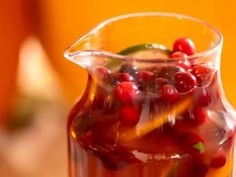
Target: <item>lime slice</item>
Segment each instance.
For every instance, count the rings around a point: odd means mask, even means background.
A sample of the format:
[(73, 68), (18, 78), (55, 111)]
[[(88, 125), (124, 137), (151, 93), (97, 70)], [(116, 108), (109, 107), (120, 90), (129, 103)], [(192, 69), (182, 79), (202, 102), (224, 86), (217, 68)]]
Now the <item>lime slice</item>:
[[(170, 57), (171, 51), (166, 46), (159, 44), (149, 43), (151, 44), (140, 44), (129, 47), (117, 53), (117, 54), (121, 55), (130, 56), (136, 58), (143, 58), (141, 59), (149, 58), (166, 59)], [(106, 65), (106, 67), (115, 67), (117, 66), (122, 62), (119, 60), (112, 59), (111, 61), (110, 59)]]
[(166, 46), (159, 44), (141, 44), (133, 46), (132, 46), (125, 49), (119, 52), (118, 54), (122, 55), (126, 55), (131, 56), (135, 58), (152, 58), (165, 59), (169, 58), (169, 56), (171, 52)]

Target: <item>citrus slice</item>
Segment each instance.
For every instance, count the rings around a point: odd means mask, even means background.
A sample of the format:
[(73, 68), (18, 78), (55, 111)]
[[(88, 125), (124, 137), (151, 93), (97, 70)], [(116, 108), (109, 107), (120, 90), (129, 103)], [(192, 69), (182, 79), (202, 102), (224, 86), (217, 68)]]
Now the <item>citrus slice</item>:
[(125, 49), (119, 52), (118, 54), (123, 55), (131, 56), (135, 58), (151, 58), (166, 59), (170, 57), (171, 52), (166, 46), (159, 44), (154, 44), (150, 43), (152, 44), (141, 44), (132, 46)]
[(133, 128), (131, 128), (127, 130), (124, 132), (123, 133), (120, 138), (121, 141), (125, 142), (141, 137), (154, 130), (160, 127), (164, 124), (169, 121), (169, 119), (170, 115), (174, 115), (172, 117), (176, 118), (174, 119), (178, 118), (177, 114), (178, 115), (182, 113), (187, 110), (187, 109), (193, 102), (193, 98), (191, 97), (189, 97), (187, 98), (178, 104), (173, 108), (169, 110), (168, 110), (162, 114), (155, 117), (155, 118), (148, 121), (147, 122)]
[[(159, 44), (152, 43), (148, 43), (146, 44), (140, 44), (132, 46), (129, 47), (124, 49), (117, 53), (117, 54), (121, 55), (128, 56), (135, 58), (139, 58), (146, 59), (144, 58), (155, 59), (166, 59), (170, 58), (171, 50), (169, 50), (166, 46)], [(109, 59), (107, 65), (106, 63), (106, 67), (115, 67), (121, 64), (121, 60), (115, 59)]]

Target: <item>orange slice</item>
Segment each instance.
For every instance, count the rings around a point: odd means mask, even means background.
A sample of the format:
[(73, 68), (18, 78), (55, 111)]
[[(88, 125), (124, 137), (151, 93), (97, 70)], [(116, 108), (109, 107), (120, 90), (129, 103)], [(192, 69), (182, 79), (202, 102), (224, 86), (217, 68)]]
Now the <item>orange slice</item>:
[(124, 131), (120, 136), (120, 140), (124, 142), (127, 141), (141, 137), (154, 130), (160, 127), (164, 124), (168, 122), (170, 116), (175, 119), (177, 119), (177, 115), (181, 114), (183, 112), (189, 107), (190, 107), (193, 101), (192, 102), (193, 97), (189, 97), (185, 99), (177, 105), (172, 108), (173, 109), (168, 110), (164, 113), (160, 115), (149, 121), (130, 129)]

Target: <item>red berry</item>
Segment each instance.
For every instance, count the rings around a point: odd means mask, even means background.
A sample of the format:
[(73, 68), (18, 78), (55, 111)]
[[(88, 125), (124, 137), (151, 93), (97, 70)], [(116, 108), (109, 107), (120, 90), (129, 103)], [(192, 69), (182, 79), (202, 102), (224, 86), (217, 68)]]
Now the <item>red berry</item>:
[(122, 65), (120, 69), (120, 72), (123, 72), (128, 73), (133, 76), (135, 75), (137, 71), (137, 67), (136, 66), (131, 64), (132, 63), (126, 63)]
[(153, 81), (154, 81), (154, 79), (155, 77), (153, 72), (149, 71), (141, 71), (137, 73), (136, 80), (139, 85), (145, 85)]
[(185, 120), (187, 119), (180, 119), (176, 121), (173, 127), (174, 131), (177, 135), (179, 135), (188, 131), (189, 131), (189, 128), (188, 121)]
[(92, 132), (93, 131), (89, 130), (85, 132), (84, 133), (81, 137), (78, 137), (78, 142), (82, 148), (86, 149), (90, 146), (88, 145), (92, 145)]
[(121, 147), (113, 146), (108, 148), (103, 146), (98, 146), (97, 148), (96, 146), (96, 151), (93, 151), (94, 155), (98, 157), (102, 162), (104, 166), (105, 167), (109, 170), (117, 170), (121, 169), (130, 164), (134, 164), (142, 162), (134, 156), (131, 151), (124, 149), (126, 150), (121, 149)]
[(165, 66), (161, 68), (158, 74), (158, 77), (165, 78), (171, 82), (171, 80), (174, 74), (178, 72), (183, 72), (185, 71), (182, 67), (178, 66), (168, 65), (170, 66)]
[(205, 152), (205, 144), (203, 140), (200, 136), (195, 133), (191, 132), (184, 132), (186, 133), (182, 133), (179, 137), (180, 144), (182, 145), (183, 149), (185, 149), (187, 152), (192, 154), (196, 156), (197, 157), (201, 155)]
[(194, 163), (193, 167), (192, 165), (191, 173), (190, 173), (192, 177), (205, 177), (207, 175), (208, 169), (207, 165), (206, 165), (203, 163), (201, 162), (197, 162), (199, 163)]
[(233, 132), (232, 130), (228, 132), (228, 136), (227, 139), (224, 144), (224, 148), (227, 150), (229, 150), (232, 146), (234, 143), (235, 133), (235, 129)]
[(188, 54), (186, 55), (191, 55), (195, 54), (195, 46), (192, 40), (188, 38), (180, 38), (176, 40), (174, 44), (173, 49), (174, 52), (178, 51)]
[(98, 68), (97, 66), (94, 72), (94, 75), (100, 80), (105, 81), (109, 81), (109, 80), (111, 77), (111, 71), (107, 69), (107, 68), (102, 66), (98, 66)]
[(186, 143), (186, 145), (193, 145), (199, 142), (203, 142), (202, 138), (198, 135), (196, 133), (190, 132), (184, 132), (186, 133), (182, 133), (180, 137), (180, 141), (183, 143)]
[(206, 177), (208, 171), (208, 167), (204, 163), (200, 161), (195, 159), (196, 158), (187, 158), (185, 159), (183, 158), (178, 165), (178, 167), (176, 171), (176, 177)]
[(185, 69), (185, 70), (189, 70), (191, 66), (190, 62), (187, 60), (179, 60), (177, 64), (176, 62), (176, 65), (181, 67)]
[(199, 125), (205, 122), (207, 118), (207, 117), (206, 113), (204, 109), (200, 107), (196, 107), (198, 108), (195, 108), (193, 112), (194, 116), (194, 118), (193, 122), (198, 125)]
[(224, 151), (222, 150), (220, 151), (219, 151), (215, 154), (214, 155), (212, 159), (211, 160), (211, 167), (214, 168), (220, 168), (224, 166), (226, 162), (226, 155)]
[(171, 85), (167, 84), (167, 85), (162, 86), (161, 91), (162, 100), (165, 102), (169, 103), (173, 103), (177, 101), (178, 99), (178, 92), (175, 87), (174, 87)]
[(117, 83), (117, 81), (120, 82), (131, 81), (134, 79), (127, 73), (118, 73), (115, 77)]
[(183, 114), (183, 116), (189, 124), (194, 126), (199, 125), (200, 125), (206, 121), (207, 117), (206, 113), (204, 109), (200, 107), (195, 108), (192, 112), (189, 112), (189, 111)]
[(99, 158), (102, 162), (104, 166), (105, 167), (109, 170), (117, 170), (122, 168), (127, 164), (123, 162), (122, 157), (121, 157), (115, 153), (117, 152), (113, 150), (112, 150), (108, 147), (101, 146), (97, 146), (96, 149), (96, 151), (93, 151), (93, 154)]
[(187, 59), (188, 56), (186, 54), (179, 51), (175, 52), (173, 52), (170, 57), (174, 59), (178, 59), (177, 63), (176, 64), (176, 65), (181, 67), (185, 69), (186, 70), (190, 69), (190, 63)]
[(196, 79), (191, 73), (187, 72), (179, 72), (174, 75), (175, 86), (179, 92), (187, 92), (196, 87), (197, 84)]
[(119, 118), (121, 122), (125, 125), (131, 126), (136, 125), (139, 120), (140, 116), (140, 110), (139, 108), (128, 105), (124, 105), (126, 106), (122, 106), (119, 110)]
[(99, 157), (102, 161), (103, 164), (106, 169), (107, 167), (107, 169), (112, 171), (117, 170), (124, 168), (127, 164), (126, 162), (122, 161), (122, 159), (117, 155), (107, 155), (110, 153), (99, 155)]
[(213, 75), (213, 70), (210, 68), (204, 65), (197, 65), (195, 66), (194, 66), (191, 73), (195, 76), (198, 84), (198, 86), (203, 86), (209, 83), (210, 82)]
[(198, 96), (198, 104), (201, 106), (208, 106), (211, 102), (211, 98), (212, 100), (211, 95), (208, 91), (207, 92), (204, 88), (203, 90), (201, 90)]
[(184, 53), (180, 51), (176, 51), (176, 52), (171, 53), (170, 57), (174, 59), (186, 59), (188, 57), (187, 54)]
[(156, 65), (152, 66), (149, 70), (155, 74), (156, 75), (158, 75), (159, 71), (160, 73), (161, 67), (159, 65)]
[(169, 83), (169, 81), (167, 79), (163, 78), (157, 78), (155, 81), (155, 86), (156, 90), (160, 89), (160, 88)]
[(121, 82), (121, 84), (120, 82), (114, 90), (114, 93), (117, 99), (120, 101), (125, 103), (126, 102), (132, 102), (133, 97), (137, 92), (137, 88), (133, 83), (129, 82)]

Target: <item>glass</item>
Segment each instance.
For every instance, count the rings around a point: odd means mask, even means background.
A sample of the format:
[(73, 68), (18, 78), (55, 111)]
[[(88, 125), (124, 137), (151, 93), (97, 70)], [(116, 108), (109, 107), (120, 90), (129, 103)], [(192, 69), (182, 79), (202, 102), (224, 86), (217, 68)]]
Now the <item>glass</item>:
[[(108, 177), (112, 176), (123, 177), (227, 177), (232, 176), (233, 166), (233, 149), (235, 129), (235, 112), (226, 99), (222, 88), (220, 76), (220, 58), (223, 39), (221, 34), (214, 28), (202, 21), (183, 15), (167, 13), (136, 13), (113, 18), (102, 23), (67, 49), (65, 53), (66, 58), (88, 70), (88, 80), (86, 89), (81, 99), (76, 103), (69, 116), (68, 123), (69, 169), (70, 177)], [(189, 37), (195, 44), (198, 53), (176, 59), (171, 58), (173, 43), (181, 37)]]

